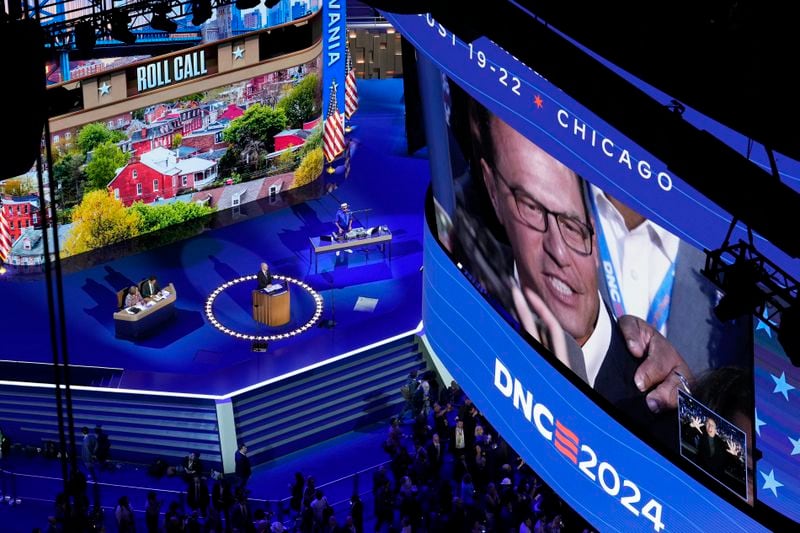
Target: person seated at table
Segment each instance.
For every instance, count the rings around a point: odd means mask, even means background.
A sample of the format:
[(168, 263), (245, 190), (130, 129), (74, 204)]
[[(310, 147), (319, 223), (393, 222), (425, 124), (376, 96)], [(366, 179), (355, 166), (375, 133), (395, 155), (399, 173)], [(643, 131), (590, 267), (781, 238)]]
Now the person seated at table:
[(137, 286), (131, 286), (125, 298), (125, 308), (130, 307), (142, 303), (143, 299)]
[(261, 262), (261, 267), (257, 275), (258, 286), (258, 290), (262, 290), (272, 284), (272, 276), (271, 272), (267, 263)]
[(141, 284), (141, 294), (143, 298), (149, 298), (154, 296), (160, 292), (161, 288), (157, 281), (156, 276), (150, 275), (148, 279)]

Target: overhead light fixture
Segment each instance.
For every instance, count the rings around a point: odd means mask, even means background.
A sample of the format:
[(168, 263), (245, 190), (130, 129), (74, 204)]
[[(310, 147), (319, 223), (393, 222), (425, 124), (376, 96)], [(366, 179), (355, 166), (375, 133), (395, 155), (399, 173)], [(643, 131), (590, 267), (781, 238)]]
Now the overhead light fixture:
[(280, 0), (265, 0), (265, 5), (269, 10), (277, 5), (278, 5), (279, 1)]
[(136, 41), (136, 35), (130, 31), (129, 26), (131, 19), (128, 13), (115, 8), (111, 13), (110, 26), (110, 37), (127, 45), (133, 45)]
[(251, 9), (257, 7), (261, 2), (261, 0), (236, 0), (235, 5), (237, 9), (242, 10)]
[(193, 17), (191, 23), (195, 26), (199, 26), (211, 18), (212, 15), (211, 0), (193, 0), (191, 4)]
[(154, 30), (162, 31), (168, 33), (174, 33), (177, 29), (177, 23), (169, 19), (168, 16), (171, 11), (171, 9), (168, 3), (163, 3), (155, 6), (153, 15), (151, 16), (150, 25)]
[(77, 23), (74, 30), (74, 35), (75, 45), (77, 49), (83, 52), (87, 52), (94, 49), (96, 42), (96, 31), (94, 26), (91, 22), (86, 21)]
[(728, 268), (722, 277), (724, 295), (714, 309), (714, 313), (719, 320), (723, 322), (732, 320), (748, 314), (752, 314), (757, 306), (765, 301), (766, 297), (758, 287), (758, 283), (763, 277), (755, 262), (741, 256), (736, 259), (735, 263)]

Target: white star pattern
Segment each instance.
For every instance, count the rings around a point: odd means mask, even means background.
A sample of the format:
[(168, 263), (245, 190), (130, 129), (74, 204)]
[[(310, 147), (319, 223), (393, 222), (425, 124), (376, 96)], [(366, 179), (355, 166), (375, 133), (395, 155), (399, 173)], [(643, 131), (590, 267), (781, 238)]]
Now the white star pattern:
[(111, 87), (107, 82), (103, 82), (103, 84), (98, 87), (99, 93), (100, 91), (100, 96), (109, 95)]
[(243, 58), (244, 50), (241, 46), (237, 46), (233, 51), (233, 56), (234, 60), (244, 59)]
[(800, 437), (796, 439), (792, 439), (791, 437), (788, 437), (793, 446), (793, 449), (791, 453), (792, 456), (800, 454)]
[(787, 383), (786, 379), (785, 372), (782, 372), (780, 378), (779, 378), (774, 375), (770, 375), (775, 383), (775, 387), (772, 393), (779, 393), (783, 394), (784, 398), (788, 401), (788, 391), (795, 389), (795, 387), (788, 383)]
[(758, 410), (756, 408), (755, 413), (755, 420), (756, 432), (759, 437), (761, 436), (760, 427), (766, 425), (766, 422), (765, 422), (759, 418), (758, 414)]
[(769, 321), (767, 309), (765, 308), (761, 318), (757, 319), (757, 322), (755, 331), (764, 330), (767, 336), (771, 337), (772, 331), (770, 327), (767, 322)]
[(761, 489), (767, 490), (771, 490), (777, 499), (777, 488), (784, 487), (783, 483), (776, 480), (774, 474), (774, 468), (768, 473), (770, 474), (766, 474), (762, 471), (758, 471), (764, 479), (764, 484)]

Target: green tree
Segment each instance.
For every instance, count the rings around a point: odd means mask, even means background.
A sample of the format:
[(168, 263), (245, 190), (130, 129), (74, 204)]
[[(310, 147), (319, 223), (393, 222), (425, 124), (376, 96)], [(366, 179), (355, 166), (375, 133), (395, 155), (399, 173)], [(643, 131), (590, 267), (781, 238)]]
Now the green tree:
[(323, 151), (320, 147), (309, 152), (302, 160), (299, 166), (295, 172), (293, 183), (293, 187), (300, 187), (309, 184), (319, 177), (322, 172), (324, 164), (323, 157)]
[(116, 143), (126, 138), (125, 135), (118, 131), (109, 130), (103, 123), (90, 123), (85, 126), (79, 131), (77, 141), (78, 148), (85, 154), (92, 151), (98, 146), (107, 142)]
[(66, 255), (73, 255), (112, 244), (139, 235), (140, 215), (134, 211), (126, 209), (120, 201), (114, 198), (106, 190), (98, 190), (87, 193), (80, 204), (73, 211), (72, 215), (73, 227), (65, 245)]
[(85, 156), (79, 152), (70, 152), (65, 155), (55, 163), (53, 167), (53, 177), (56, 183), (61, 196), (60, 200), (63, 207), (66, 207), (78, 203), (81, 197), (83, 183), (85, 180), (85, 175), (83, 171), (83, 165), (85, 161)]
[(215, 212), (215, 208), (195, 203), (177, 201), (169, 204), (153, 206), (137, 202), (132, 205), (130, 210), (138, 214), (141, 221), (139, 227), (140, 233), (144, 233), (183, 223), (187, 221), (205, 216)]
[(318, 76), (315, 74), (310, 74), (293, 87), (289, 92), (278, 101), (276, 108), (283, 110), (287, 118), (288, 127), (294, 129), (302, 128), (303, 123), (317, 117), (320, 113), (320, 85)]
[(172, 142), (172, 149), (176, 149), (180, 147), (182, 143), (183, 138), (183, 134), (178, 133), (174, 135)]
[(280, 109), (274, 109), (261, 104), (255, 104), (246, 110), (244, 114), (231, 122), (230, 126), (223, 132), (223, 140), (232, 145), (234, 150), (241, 153), (248, 147), (256, 145), (268, 152), (274, 151), (274, 135), (286, 129), (287, 120), (284, 111)]
[(307, 138), (305, 142), (302, 146), (300, 150), (300, 156), (302, 157), (314, 149), (322, 147), (322, 126), (318, 126), (313, 129), (311, 133)]
[(280, 168), (286, 168), (290, 167), (294, 165), (298, 157), (298, 152), (291, 150), (292, 146), (290, 145), (287, 150), (281, 153), (277, 158), (277, 166)]
[(107, 142), (97, 146), (93, 152), (91, 160), (85, 167), (85, 172), (88, 179), (86, 186), (87, 190), (104, 189), (116, 174), (116, 170), (124, 166), (129, 161), (129, 154), (125, 153), (117, 146), (108, 140)]

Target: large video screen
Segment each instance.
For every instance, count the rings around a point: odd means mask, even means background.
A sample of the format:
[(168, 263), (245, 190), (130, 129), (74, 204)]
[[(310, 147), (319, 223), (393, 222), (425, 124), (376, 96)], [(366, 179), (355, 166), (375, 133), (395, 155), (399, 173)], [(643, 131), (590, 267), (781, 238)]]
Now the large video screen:
[[(58, 213), (60, 256), (64, 258), (92, 252), (154, 232), (157, 237), (146, 240), (150, 248), (197, 234), (211, 223), (213, 216), (253, 202), (274, 202), (289, 190), (309, 185), (322, 173), (321, 127), (321, 59), (317, 59), (229, 85), (153, 105), (104, 120), (51, 133), (52, 173), (45, 173), (45, 192)], [(45, 211), (34, 168), (29, 174), (1, 181), (2, 204), (11, 242), (6, 264), (15, 273), (39, 272), (44, 259), (41, 249), (41, 218)], [(164, 231), (171, 227), (181, 227), (178, 233)]]
[[(730, 312), (733, 302), (701, 273), (705, 253), (744, 239), (790, 277), (798, 277), (796, 260), (702, 194), (673, 169), (538, 72), (534, 55), (528, 65), (486, 37), (465, 40), (431, 16), (386, 15), (417, 51), (432, 169), (431, 236), (426, 245), (424, 319), (430, 343), (445, 365), (528, 458), (584, 516), (605, 529), (638, 529), (650, 518), (654, 529), (758, 530), (752, 516), (771, 529), (783, 529), (800, 518), (796, 461), (800, 425), (793, 409), (800, 375), (776, 337), (780, 325), (767, 315), (756, 319)], [(718, 137), (748, 157), (758, 158), (747, 141), (687, 108), (683, 120)], [(779, 159), (783, 179), (796, 182), (796, 166)], [(676, 102), (654, 88), (641, 89), (668, 108)], [(624, 116), (627, 102), (621, 97), (613, 106)], [(641, 132), (648, 127), (648, 117), (635, 117)], [(598, 82), (585, 75), (585, 86)]]
[[(702, 273), (706, 255), (580, 176), (567, 161), (560, 161), (450, 82), (448, 94), (455, 210), (437, 213), (439, 239), (479, 291), (539, 350), (550, 352), (557, 365), (588, 386), (616, 418), (693, 473), (751, 503), (753, 499), (752, 442), (753, 434), (752, 321), (748, 315), (722, 322), (713, 311), (723, 296)], [(644, 175), (652, 172), (646, 161), (639, 162), (637, 171)], [(565, 112), (560, 119), (570, 121)]]

